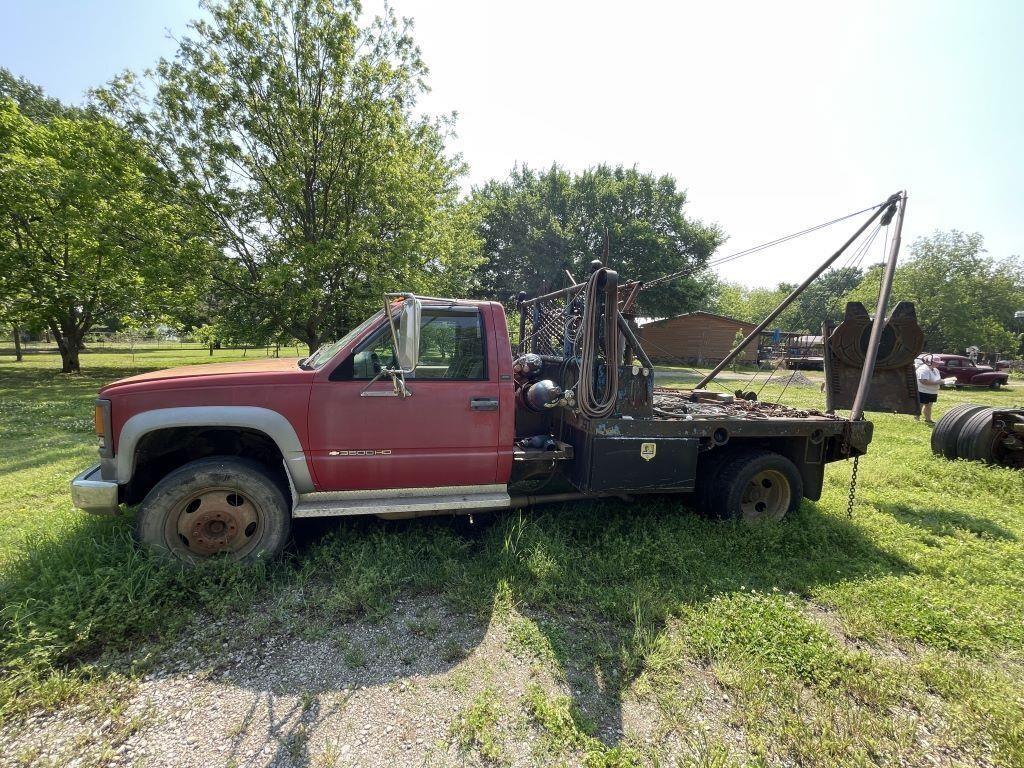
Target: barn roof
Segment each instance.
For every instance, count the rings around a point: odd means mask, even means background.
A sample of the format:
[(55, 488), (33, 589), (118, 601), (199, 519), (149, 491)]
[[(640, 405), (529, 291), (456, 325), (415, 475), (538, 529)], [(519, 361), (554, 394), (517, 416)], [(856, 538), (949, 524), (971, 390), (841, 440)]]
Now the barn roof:
[(653, 321), (645, 324), (641, 327), (646, 328), (667, 323), (677, 319), (696, 317), (710, 317), (719, 319), (734, 323), (738, 325), (753, 329), (756, 324), (723, 315), (699, 310), (693, 312), (681, 314), (671, 317)]

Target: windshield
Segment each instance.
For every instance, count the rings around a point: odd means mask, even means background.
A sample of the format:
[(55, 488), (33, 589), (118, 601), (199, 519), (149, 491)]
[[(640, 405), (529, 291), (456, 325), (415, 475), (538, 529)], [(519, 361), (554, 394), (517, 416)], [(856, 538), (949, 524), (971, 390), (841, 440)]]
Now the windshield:
[(300, 362), (300, 366), (306, 369), (318, 369), (328, 362), (342, 348), (365, 331), (371, 326), (380, 321), (383, 315), (383, 311), (379, 311), (350, 331), (342, 338), (332, 343), (322, 345), (316, 352)]

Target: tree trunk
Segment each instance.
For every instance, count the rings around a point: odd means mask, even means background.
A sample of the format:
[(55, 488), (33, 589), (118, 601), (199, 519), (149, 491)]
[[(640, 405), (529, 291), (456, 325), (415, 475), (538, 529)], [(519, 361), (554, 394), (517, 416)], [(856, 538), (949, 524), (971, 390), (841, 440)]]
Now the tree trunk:
[(84, 336), (84, 330), (71, 331), (61, 328), (58, 332), (57, 328), (51, 328), (61, 355), (63, 373), (80, 373), (80, 362), (79, 357)]
[[(308, 347), (310, 356), (318, 350), (322, 343), (322, 340), (318, 332), (318, 324), (315, 319), (310, 319), (305, 324), (302, 335)], [(298, 337), (300, 334), (296, 334)]]
[(62, 360), (62, 373), (80, 373), (80, 363), (79, 356), (80, 350), (77, 344), (66, 340), (58, 341), (58, 345)]
[(311, 330), (308, 327), (303, 335), (309, 351), (309, 355), (313, 355), (318, 350), (322, 343), (322, 341), (318, 334)]
[(16, 362), (23, 362), (23, 355), (20, 336), (21, 332), (19, 327), (15, 325), (13, 331), (13, 335), (15, 350)]

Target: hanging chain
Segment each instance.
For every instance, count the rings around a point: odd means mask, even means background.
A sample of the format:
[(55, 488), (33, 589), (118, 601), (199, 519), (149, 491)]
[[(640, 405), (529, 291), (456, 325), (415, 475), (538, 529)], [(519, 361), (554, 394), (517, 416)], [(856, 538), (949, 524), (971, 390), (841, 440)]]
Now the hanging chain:
[(855, 501), (857, 480), (859, 460), (859, 455), (854, 457), (849, 494), (847, 512), (847, 517), (851, 520)]

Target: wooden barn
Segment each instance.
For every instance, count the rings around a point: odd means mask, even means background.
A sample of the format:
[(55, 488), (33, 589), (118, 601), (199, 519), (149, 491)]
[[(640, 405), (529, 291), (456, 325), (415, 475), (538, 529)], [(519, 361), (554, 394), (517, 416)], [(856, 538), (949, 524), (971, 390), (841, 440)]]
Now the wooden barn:
[[(722, 360), (733, 347), (738, 332), (745, 336), (753, 330), (756, 325), (728, 317), (702, 311), (689, 313), (647, 323), (639, 328), (638, 337), (645, 350), (653, 362), (668, 364), (679, 362), (702, 364), (714, 364)], [(753, 362), (756, 358), (758, 343), (752, 342), (739, 356), (738, 361)]]

